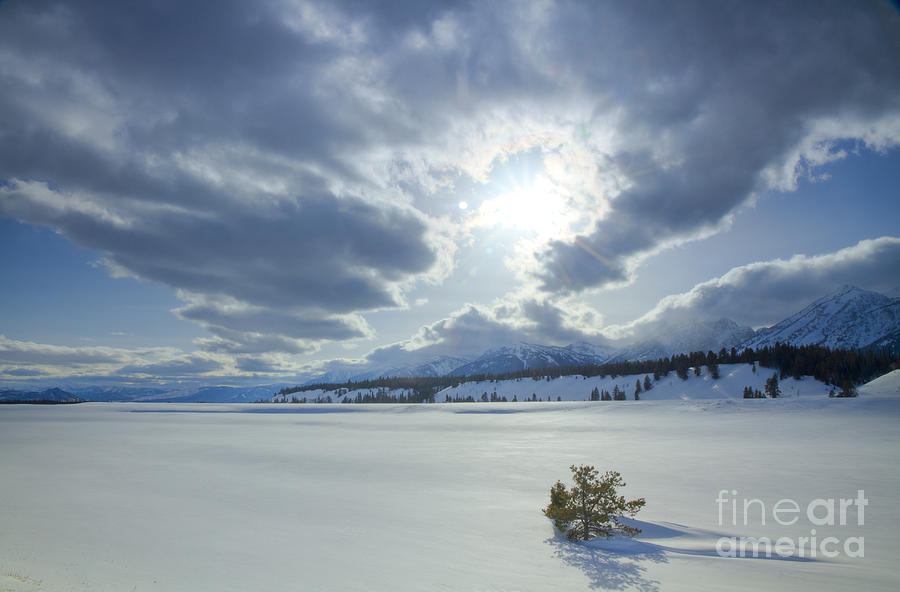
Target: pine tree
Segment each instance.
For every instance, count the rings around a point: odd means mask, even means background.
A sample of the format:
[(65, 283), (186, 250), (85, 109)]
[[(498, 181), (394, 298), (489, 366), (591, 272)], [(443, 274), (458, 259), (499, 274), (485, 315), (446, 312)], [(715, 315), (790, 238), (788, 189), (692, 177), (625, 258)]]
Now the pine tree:
[(596, 388), (595, 386), (591, 392), (590, 399), (592, 401), (599, 401), (600, 399), (600, 395), (599, 391), (597, 387)]
[(550, 504), (542, 510), (545, 515), (553, 520), (556, 527), (561, 531), (566, 532), (570, 524), (575, 518), (575, 513), (570, 494), (565, 485), (561, 481), (557, 481), (550, 491)]
[(652, 389), (652, 384), (649, 375), (645, 375), (644, 384), (644, 391), (648, 391)]
[(645, 504), (644, 498), (626, 501), (624, 497), (617, 495), (617, 488), (626, 486), (618, 472), (608, 471), (601, 476), (593, 466), (578, 466), (573, 465), (569, 468), (573, 474), (574, 485), (570, 492), (560, 480), (550, 490), (550, 505), (543, 509), (544, 514), (554, 520), (555, 526), (571, 540), (589, 540), (600, 536), (611, 537), (618, 533), (633, 537), (640, 533), (640, 529), (625, 525), (619, 520), (624, 514), (632, 518)]
[(779, 386), (777, 373), (774, 373), (771, 378), (767, 379), (765, 385), (765, 392), (766, 396), (773, 398), (777, 398), (781, 396), (781, 392)]
[(842, 391), (835, 396), (843, 398), (848, 397), (857, 397), (858, 393), (855, 388), (851, 381), (844, 381), (841, 386)]

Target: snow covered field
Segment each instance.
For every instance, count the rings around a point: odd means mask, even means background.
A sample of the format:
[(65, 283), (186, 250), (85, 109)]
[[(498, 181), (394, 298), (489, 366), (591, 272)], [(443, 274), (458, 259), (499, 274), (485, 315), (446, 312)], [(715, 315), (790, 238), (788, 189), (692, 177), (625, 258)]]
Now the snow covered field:
[[(491, 381), (468, 381), (442, 390), (435, 395), (436, 402), (444, 402), (448, 396), (452, 400), (470, 397), (479, 402), (484, 394), (489, 398), (495, 393), (498, 399), (505, 397), (510, 402), (514, 397), (520, 402), (533, 397), (543, 401), (589, 401), (592, 389), (605, 390), (611, 393), (617, 388), (625, 393), (628, 400), (633, 400), (637, 381), (653, 375), (637, 375), (584, 377), (575, 375), (563, 376), (549, 380), (526, 378)], [(640, 392), (640, 398), (644, 401), (740, 398), (744, 387), (750, 386), (763, 392), (766, 381), (776, 370), (759, 367), (755, 370), (748, 364), (720, 365), (720, 379), (712, 379), (708, 368), (703, 366), (699, 377), (690, 371), (686, 380), (679, 379), (674, 371), (660, 377), (660, 381), (651, 381), (653, 389)], [(779, 382), (783, 397), (813, 396), (819, 399), (833, 388), (808, 376), (797, 380), (789, 377)], [(321, 389), (303, 391), (274, 397), (275, 402), (289, 402), (291, 398), (315, 400), (329, 395), (336, 404), (346, 399), (352, 400), (358, 395), (375, 395), (377, 387), (351, 390), (339, 389), (343, 394)], [(386, 391), (390, 396), (410, 395), (410, 391), (398, 390)]]
[[(130, 404), (98, 403), (56, 407), (14, 406), (0, 408), (0, 591), (125, 591), (462, 590), (473, 591), (625, 589), (658, 590), (792, 589), (801, 590), (896, 590), (900, 583), (895, 561), (900, 552), (900, 372), (861, 389), (859, 399), (830, 399), (820, 394), (779, 400), (681, 399), (594, 403), (477, 404), (376, 406)], [(634, 540), (573, 544), (559, 538), (540, 511), (555, 480), (568, 479), (573, 462), (622, 472), (627, 497), (645, 496), (648, 505), (638, 516), (645, 533)], [(813, 536), (837, 557), (735, 558), (717, 556), (724, 539), (751, 536), (796, 541)], [(813, 525), (806, 508), (820, 497), (826, 506), (813, 504), (813, 517), (822, 519), (829, 499), (854, 499), (865, 492), (864, 524), (858, 524), (860, 507), (845, 503), (846, 525)], [(780, 499), (793, 499), (802, 510), (795, 525), (782, 526), (773, 519), (772, 509)], [(743, 500), (752, 498), (747, 524), (743, 523)], [(765, 525), (758, 510), (767, 507)]]

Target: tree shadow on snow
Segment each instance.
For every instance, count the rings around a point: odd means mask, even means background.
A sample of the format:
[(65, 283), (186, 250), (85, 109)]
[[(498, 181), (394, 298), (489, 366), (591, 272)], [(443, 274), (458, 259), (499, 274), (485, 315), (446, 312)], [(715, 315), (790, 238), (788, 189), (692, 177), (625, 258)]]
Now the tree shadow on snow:
[[(608, 539), (601, 538), (586, 542), (571, 541), (554, 528), (554, 536), (544, 541), (554, 547), (556, 556), (568, 564), (581, 570), (590, 578), (592, 589), (633, 590), (652, 592), (660, 590), (660, 583), (647, 577), (645, 564), (650, 563), (668, 563), (670, 554), (727, 559), (734, 559), (720, 555), (710, 541), (725, 535), (671, 523), (653, 523), (623, 518), (622, 523), (642, 529), (640, 537), (654, 540), (676, 538), (686, 541), (694, 539), (700, 544), (690, 548), (670, 546), (622, 536), (618, 536)], [(816, 562), (820, 559), (794, 556), (784, 557), (771, 554), (748, 555), (740, 555), (737, 560), (751, 559), (802, 562)]]
[(566, 563), (583, 571), (591, 581), (590, 585), (591, 589), (635, 590), (654, 592), (660, 589), (659, 582), (647, 577), (645, 563), (666, 563), (668, 560), (663, 550), (656, 546), (638, 541), (629, 541), (623, 546), (618, 540), (611, 544), (604, 540), (584, 542), (573, 542), (558, 533), (545, 541), (554, 548), (555, 555)]

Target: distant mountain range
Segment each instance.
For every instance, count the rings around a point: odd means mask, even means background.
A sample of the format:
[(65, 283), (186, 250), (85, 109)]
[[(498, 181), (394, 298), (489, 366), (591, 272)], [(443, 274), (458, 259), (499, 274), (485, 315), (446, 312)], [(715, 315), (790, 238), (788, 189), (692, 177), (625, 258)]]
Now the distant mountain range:
[(519, 343), (487, 351), (473, 361), (451, 370), (448, 374), (456, 376), (465, 376), (477, 374), (497, 374), (513, 372), (535, 368), (585, 365), (608, 360), (616, 351), (597, 347), (584, 343), (574, 344), (564, 347)]
[(176, 389), (156, 387), (149, 388), (128, 386), (120, 387), (95, 386), (83, 387), (73, 386), (68, 388), (84, 399), (92, 401), (125, 401), (148, 402), (204, 402), (249, 403), (269, 398), (279, 389), (290, 385), (285, 383), (249, 387), (231, 386), (216, 386), (184, 387)]
[(56, 388), (51, 388), (41, 391), (7, 390), (0, 390), (0, 403), (19, 402), (74, 403), (83, 402), (85, 399), (79, 397), (69, 392)]
[[(859, 349), (873, 347), (890, 347), (900, 352), (900, 299), (850, 286), (845, 286), (835, 292), (817, 300), (799, 312), (770, 327), (756, 331), (726, 318), (713, 322), (700, 321), (667, 328), (652, 339), (629, 343), (607, 342), (596, 344), (582, 342), (561, 346), (519, 343), (489, 350), (474, 359), (446, 356), (425, 359), (413, 352), (402, 352), (393, 360), (363, 366), (351, 365), (309, 378), (302, 384), (354, 382), (388, 376), (403, 377), (469, 376), (479, 374), (501, 374), (537, 368), (585, 365), (628, 360), (649, 360), (695, 351), (771, 347), (777, 342), (799, 345), (819, 345), (832, 348)], [(0, 400), (23, 399), (63, 400), (67, 397), (97, 401), (250, 402), (267, 399), (280, 389), (293, 383), (247, 387), (229, 386), (205, 386), (175, 390), (157, 387), (65, 387), (73, 392), (55, 389), (40, 392), (0, 391)]]
[(489, 350), (473, 360), (464, 361), (451, 368), (456, 358), (436, 358), (431, 364), (418, 362), (415, 366), (403, 367), (399, 362), (391, 373), (372, 368), (362, 372), (341, 374), (341, 380), (328, 380), (334, 376), (312, 378), (306, 383), (355, 381), (383, 376), (468, 376), (478, 374), (500, 374), (536, 368), (585, 365), (628, 360), (650, 360), (695, 351), (714, 351), (772, 346), (777, 342), (799, 345), (819, 345), (832, 348), (857, 349), (872, 347), (891, 347), (900, 350), (900, 299), (845, 285), (835, 292), (817, 300), (801, 311), (773, 326), (756, 331), (726, 318), (714, 322), (700, 321), (666, 328), (665, 332), (648, 340), (622, 344), (607, 342), (602, 344), (578, 343), (562, 346), (520, 343)]

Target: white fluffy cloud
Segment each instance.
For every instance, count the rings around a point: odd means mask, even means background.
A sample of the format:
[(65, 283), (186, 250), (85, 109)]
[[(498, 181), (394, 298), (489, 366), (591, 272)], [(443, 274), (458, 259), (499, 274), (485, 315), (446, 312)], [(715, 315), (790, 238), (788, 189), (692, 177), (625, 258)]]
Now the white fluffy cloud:
[(685, 319), (698, 319), (714, 320), (727, 317), (740, 323), (756, 327), (770, 325), (800, 310), (814, 300), (836, 290), (843, 285), (851, 285), (878, 292), (892, 292), (897, 289), (900, 276), (900, 237), (882, 237), (874, 240), (864, 240), (853, 246), (828, 254), (812, 256), (799, 255), (786, 259), (758, 262), (734, 268), (722, 276), (699, 284), (687, 292), (669, 296), (663, 299), (649, 312), (627, 326), (608, 328), (612, 334), (639, 333), (660, 324), (675, 323)]

